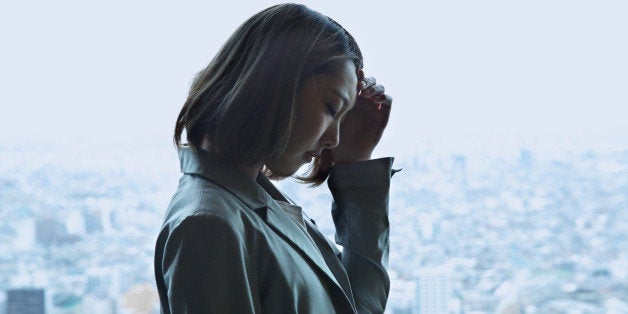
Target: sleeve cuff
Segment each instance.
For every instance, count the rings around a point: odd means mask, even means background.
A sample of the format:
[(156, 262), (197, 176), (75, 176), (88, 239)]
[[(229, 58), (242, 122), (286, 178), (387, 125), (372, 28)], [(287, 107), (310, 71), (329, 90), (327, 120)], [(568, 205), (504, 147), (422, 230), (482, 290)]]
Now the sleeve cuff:
[(390, 179), (398, 170), (392, 169), (392, 165), (394, 161), (394, 157), (387, 157), (383, 158), (375, 159), (360, 162), (336, 164), (332, 167), (328, 181), (328, 185), (331, 190), (344, 189), (351, 189), (372, 186), (389, 186)]

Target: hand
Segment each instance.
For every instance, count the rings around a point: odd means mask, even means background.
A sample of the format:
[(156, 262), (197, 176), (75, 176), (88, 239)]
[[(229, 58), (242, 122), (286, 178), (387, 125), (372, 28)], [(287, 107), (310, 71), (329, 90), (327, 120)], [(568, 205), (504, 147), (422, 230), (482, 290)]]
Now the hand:
[(346, 115), (340, 127), (340, 139), (339, 144), (332, 152), (334, 163), (353, 162), (369, 160), (374, 149), (379, 142), (386, 126), (388, 122), (392, 103), (392, 98), (384, 93), (386, 89), (381, 85), (377, 85), (374, 77), (365, 77), (363, 71), (359, 69), (358, 76), (358, 91), (359, 91), (355, 105)]

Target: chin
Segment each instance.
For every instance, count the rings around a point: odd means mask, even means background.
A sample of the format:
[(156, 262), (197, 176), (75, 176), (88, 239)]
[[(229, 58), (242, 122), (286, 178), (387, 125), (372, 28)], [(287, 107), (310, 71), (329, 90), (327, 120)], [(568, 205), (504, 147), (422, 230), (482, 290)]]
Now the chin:
[(288, 165), (278, 166), (267, 165), (268, 169), (271, 171), (274, 176), (283, 177), (283, 178), (292, 176), (293, 175), (298, 171), (303, 164), (298, 164), (296, 165)]

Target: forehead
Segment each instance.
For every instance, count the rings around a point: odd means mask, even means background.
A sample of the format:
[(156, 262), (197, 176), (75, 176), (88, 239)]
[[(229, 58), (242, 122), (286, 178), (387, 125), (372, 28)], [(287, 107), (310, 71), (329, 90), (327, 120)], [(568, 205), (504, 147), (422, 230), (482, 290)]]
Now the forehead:
[(352, 61), (347, 61), (334, 72), (320, 75), (316, 80), (318, 87), (326, 90), (339, 92), (348, 99), (353, 99), (357, 94), (357, 72), (355, 66)]

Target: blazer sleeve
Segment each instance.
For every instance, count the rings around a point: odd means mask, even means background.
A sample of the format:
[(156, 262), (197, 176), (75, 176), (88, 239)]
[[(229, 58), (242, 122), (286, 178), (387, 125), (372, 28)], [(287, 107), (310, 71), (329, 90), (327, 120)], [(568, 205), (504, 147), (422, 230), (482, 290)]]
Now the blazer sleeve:
[(356, 304), (359, 313), (384, 313), (390, 287), (389, 277), (387, 271), (389, 248), (389, 227), (388, 210), (390, 179), (394, 172), (391, 168), (394, 158), (382, 158), (356, 163), (338, 164), (333, 167), (328, 180), (328, 184), (334, 200), (332, 206), (332, 215), (336, 229), (336, 242), (343, 247), (341, 260), (347, 272)]
[(164, 243), (161, 262), (161, 269), (167, 297), (167, 302), (162, 302), (162, 313), (250, 313), (259, 312), (259, 300), (254, 278), (252, 278), (251, 263), (242, 238), (225, 218), (215, 215), (188, 216), (171, 231)]

